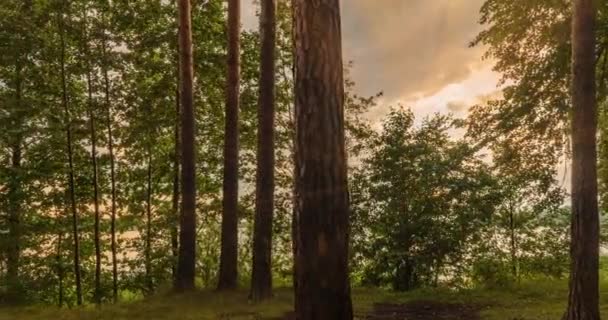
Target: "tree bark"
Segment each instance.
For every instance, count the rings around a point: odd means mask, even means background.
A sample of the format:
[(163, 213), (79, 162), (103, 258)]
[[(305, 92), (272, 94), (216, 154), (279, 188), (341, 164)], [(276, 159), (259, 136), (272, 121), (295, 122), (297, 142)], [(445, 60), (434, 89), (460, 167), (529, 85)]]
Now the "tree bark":
[(275, 101), (275, 53), (276, 31), (276, 0), (261, 0), (261, 6), (260, 25), (261, 43), (260, 89), (258, 107), (257, 164), (255, 216), (254, 227), (252, 277), (251, 290), (250, 296), (253, 301), (259, 301), (270, 298), (272, 294), (272, 232), (274, 197), (274, 133)]
[(175, 284), (176, 290), (181, 291), (193, 290), (195, 288), (194, 279), (195, 274), (196, 224), (195, 212), (196, 198), (195, 173), (195, 141), (194, 137), (195, 125), (193, 102), (193, 68), (192, 45), (191, 14), (191, 7), (190, 0), (178, 0), (179, 30), (181, 103), (182, 110), (181, 117), (181, 130), (182, 136), (181, 153), (181, 160), (182, 168), (181, 173), (182, 197), (180, 223), (179, 251), (177, 279)]
[(238, 140), (238, 124), (240, 77), (240, 0), (228, 0), (228, 46), (226, 100), (225, 125), (224, 166), (223, 197), (222, 227), (220, 265), (218, 289), (223, 290), (237, 288), (238, 270), (238, 158), (239, 151)]
[(295, 0), (295, 64), (296, 72), (295, 85), (296, 135), (296, 171), (297, 249), (297, 270), (296, 313), (299, 320), (336, 320), (353, 319), (348, 267), (349, 227), (349, 201), (347, 183), (347, 166), (345, 148), (344, 117), (344, 92), (341, 44), (340, 0)]
[(597, 151), (596, 143), (597, 121), (597, 109), (595, 75), (595, 50), (596, 8), (594, 0), (573, 0), (572, 45), (572, 104), (573, 108), (572, 127), (572, 196), (571, 247), (571, 267), (568, 306), (564, 318), (568, 320), (599, 320), (599, 224), (597, 190)]
[(67, 78), (65, 62), (66, 59), (65, 54), (66, 47), (65, 38), (65, 24), (64, 20), (65, 8), (65, 0), (62, 3), (62, 10), (59, 23), (60, 25), (60, 63), (62, 91), (62, 103), (64, 111), (64, 120), (66, 127), (66, 138), (68, 162), (68, 184), (70, 203), (72, 218), (72, 231), (74, 246), (73, 262), (76, 288), (77, 303), (79, 306), (83, 303), (82, 294), (80, 259), (79, 228), (79, 220), (75, 196), (75, 186), (72, 138), (72, 131), (71, 118), (68, 98), (67, 85)]

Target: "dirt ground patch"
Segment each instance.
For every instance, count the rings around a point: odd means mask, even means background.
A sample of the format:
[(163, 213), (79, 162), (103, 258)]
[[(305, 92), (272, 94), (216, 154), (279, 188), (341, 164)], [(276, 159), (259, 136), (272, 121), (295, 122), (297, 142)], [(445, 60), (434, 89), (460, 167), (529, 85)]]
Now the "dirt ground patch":
[(404, 304), (397, 304), (379, 303), (374, 305), (373, 311), (364, 318), (367, 320), (480, 320), (479, 312), (481, 307), (473, 305), (450, 303), (446, 303), (431, 301), (416, 301)]

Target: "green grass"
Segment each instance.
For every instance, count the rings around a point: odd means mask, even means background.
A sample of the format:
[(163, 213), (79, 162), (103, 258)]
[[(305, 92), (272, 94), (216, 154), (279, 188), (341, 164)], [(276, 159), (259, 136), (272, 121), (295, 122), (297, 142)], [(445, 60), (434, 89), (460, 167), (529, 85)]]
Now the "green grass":
[[(0, 320), (44, 320), (48, 319), (59, 320), (91, 319), (100, 320), (120, 319), (131, 320), (156, 319), (160, 320), (171, 319), (210, 319), (232, 319), (236, 320), (255, 319), (277, 319), (292, 308), (292, 298), (291, 289), (276, 289), (274, 300), (257, 305), (247, 302), (247, 292), (219, 293), (204, 291), (183, 295), (160, 294), (144, 300), (114, 305), (105, 305), (98, 309), (92, 306), (79, 309), (60, 309), (45, 307), (35, 307), (0, 309)], [(397, 293), (380, 289), (357, 288), (353, 290), (353, 301), (356, 313), (360, 315), (369, 311), (376, 302), (404, 303), (409, 301), (426, 300), (472, 304), (482, 307), (481, 318), (489, 320), (532, 320), (559, 319), (564, 311), (567, 293), (567, 283), (563, 281), (538, 280), (523, 283), (507, 289), (477, 289), (458, 291), (444, 289), (422, 290), (406, 293)], [(601, 308), (603, 317), (608, 317), (608, 281), (603, 281), (601, 299)]]

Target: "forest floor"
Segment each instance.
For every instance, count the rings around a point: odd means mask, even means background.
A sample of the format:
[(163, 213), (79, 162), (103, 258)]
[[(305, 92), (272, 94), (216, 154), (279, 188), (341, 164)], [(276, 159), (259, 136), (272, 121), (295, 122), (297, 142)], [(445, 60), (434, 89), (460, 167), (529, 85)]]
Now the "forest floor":
[[(563, 281), (552, 281), (540, 280), (512, 286), (511, 288), (479, 289), (456, 291), (444, 289), (420, 290), (407, 293), (397, 293), (380, 289), (355, 288), (352, 293), (356, 319), (365, 320), (540, 320), (559, 319), (564, 311), (567, 294), (567, 283)], [(165, 320), (173, 319), (186, 320), (220, 319), (231, 320), (279, 320), (292, 318), (289, 314), (293, 304), (291, 289), (276, 289), (274, 300), (255, 305), (248, 302), (246, 290), (229, 293), (217, 293), (209, 291), (202, 291), (185, 295), (177, 295), (161, 294), (144, 300), (108, 305), (97, 308), (90, 306), (80, 309), (59, 309), (47, 307), (0, 308), (0, 320), (109, 320), (113, 319), (138, 320), (150, 319)], [(608, 281), (603, 281), (602, 286), (601, 303), (602, 317), (608, 317)]]

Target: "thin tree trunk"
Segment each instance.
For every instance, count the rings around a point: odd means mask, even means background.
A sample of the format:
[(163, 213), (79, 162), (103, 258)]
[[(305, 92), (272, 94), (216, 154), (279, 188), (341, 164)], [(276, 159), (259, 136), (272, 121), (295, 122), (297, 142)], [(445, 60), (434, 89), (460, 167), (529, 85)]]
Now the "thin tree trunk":
[[(67, 83), (67, 79), (65, 63), (65, 40), (64, 11), (60, 18), (60, 38), (61, 52), (60, 57), (61, 73), (62, 95), (62, 103), (64, 110), (64, 120), (66, 127), (66, 136), (68, 163), (69, 168), (68, 177), (70, 203), (71, 207), (74, 247), (74, 255), (73, 259), (76, 288), (77, 304), (82, 306), (82, 289), (81, 280), (80, 257), (79, 231), (78, 228), (79, 220), (75, 196), (75, 186), (74, 169), (72, 143), (72, 131), (71, 118), (68, 100)], [(61, 9), (65, 10), (65, 0), (62, 2), (63, 8)]]
[(512, 274), (515, 280), (518, 278), (517, 257), (517, 245), (515, 225), (515, 219), (513, 209), (514, 208), (510, 207), (509, 212), (509, 218), (510, 236), (511, 256), (511, 260)]
[(94, 297), (95, 303), (100, 304), (101, 302), (101, 257), (100, 234), (100, 221), (99, 198), (98, 173), (96, 142), (96, 130), (92, 102), (92, 94), (90, 72), (87, 76), (89, 91), (89, 110), (91, 138), (92, 148), (91, 155), (93, 171), (93, 184), (94, 220), (94, 235), (95, 257), (95, 288)]
[[(11, 176), (8, 195), (9, 207), (8, 225), (9, 229), (8, 237), (7, 264), (7, 295), (11, 303), (17, 303), (21, 301), (22, 296), (19, 272), (21, 251), (20, 247), (21, 235), (21, 204), (22, 200), (21, 181), (21, 170), (22, 152), (20, 138), (17, 138), (11, 149)], [(20, 88), (17, 95), (20, 96)]]
[[(22, 297), (20, 279), (19, 275), (21, 251), (20, 247), (21, 237), (21, 220), (22, 196), (21, 182), (22, 142), (21, 133), (17, 133), (11, 147), (11, 174), (9, 182), (8, 195), (8, 227), (9, 229), (7, 247), (7, 294), (11, 303), (19, 303)], [(16, 114), (21, 113), (22, 90), (21, 63), (17, 60), (16, 67), (15, 92)], [(17, 120), (14, 124), (18, 129), (21, 125), (21, 120)]]
[(261, 0), (261, 6), (260, 25), (261, 43), (260, 89), (258, 107), (257, 166), (255, 215), (253, 245), (252, 279), (250, 296), (253, 301), (259, 301), (270, 298), (272, 294), (272, 231), (274, 196), (274, 133), (275, 101), (275, 55), (276, 33), (276, 5), (275, 0)]
[(179, 24), (180, 69), (181, 99), (181, 130), (182, 136), (181, 153), (181, 161), (182, 167), (181, 171), (182, 197), (180, 223), (178, 269), (175, 287), (179, 291), (193, 290), (195, 286), (194, 281), (195, 271), (196, 227), (195, 207), (196, 203), (195, 164), (195, 141), (194, 137), (195, 125), (193, 102), (193, 68), (192, 45), (191, 14), (191, 7), (190, 0), (178, 0)]
[(572, 45), (572, 103), (573, 107), (572, 128), (572, 203), (571, 244), (571, 267), (568, 306), (564, 318), (568, 320), (600, 320), (599, 307), (599, 224), (597, 190), (597, 149), (596, 144), (597, 122), (597, 109), (595, 75), (595, 44), (596, 8), (594, 0), (573, 0)]
[(63, 262), (62, 255), (62, 249), (63, 231), (59, 231), (58, 236), (57, 244), (56, 259), (57, 268), (58, 284), (58, 307), (60, 308), (63, 306), (64, 294), (63, 282), (64, 278)]
[(239, 152), (238, 139), (238, 116), (239, 111), (240, 67), (240, 0), (228, 0), (228, 56), (227, 65), (228, 69), (226, 91), (225, 133), (224, 160), (223, 203), (221, 246), (220, 265), (218, 289), (223, 290), (235, 289), (237, 285), (238, 271), (237, 267), (238, 261), (238, 156)]
[(117, 207), (116, 202), (116, 183), (115, 164), (114, 145), (112, 127), (112, 121), (113, 117), (111, 109), (110, 96), (110, 84), (108, 67), (107, 38), (106, 34), (105, 15), (103, 24), (104, 26), (102, 41), (102, 53), (104, 62), (102, 67), (104, 80), (104, 100), (106, 116), (106, 127), (108, 134), (108, 148), (110, 164), (111, 201), (111, 231), (111, 248), (112, 270), (112, 280), (113, 301), (115, 304), (118, 300), (118, 278), (117, 255), (116, 228), (116, 222), (117, 216), (116, 211)]
[(296, 138), (296, 171), (297, 249), (297, 271), (296, 312), (298, 320), (340, 320), (353, 318), (348, 269), (349, 225), (349, 200), (347, 182), (347, 166), (345, 148), (344, 117), (344, 92), (341, 44), (340, 0), (295, 0), (295, 39), (296, 43), (295, 60), (296, 75), (295, 82)]
[(145, 252), (145, 269), (146, 283), (148, 294), (153, 293), (154, 289), (152, 274), (151, 249), (151, 240), (152, 232), (151, 234), (152, 214), (152, 155), (152, 149), (150, 144), (148, 147), (148, 164), (147, 168), (146, 207), (146, 221)]
[(180, 114), (179, 90), (176, 90), (176, 113), (174, 133), (174, 159), (173, 168), (174, 172), (173, 183), (172, 208), (172, 216), (170, 222), (172, 257), (172, 278), (175, 283), (177, 272), (178, 246), (178, 232), (179, 210), (179, 183), (180, 167), (179, 163), (180, 137), (179, 132), (180, 128), (179, 124)]
[[(93, 193), (94, 215), (94, 235), (95, 257), (95, 268), (94, 291), (94, 300), (97, 305), (101, 304), (101, 256), (100, 233), (100, 221), (99, 198), (98, 170), (97, 155), (97, 137), (93, 101), (93, 91), (91, 73), (92, 72), (89, 57), (88, 43), (85, 44), (85, 59), (87, 59), (87, 78), (88, 100), (88, 112), (90, 127), (91, 151), (91, 160), (93, 172)], [(85, 34), (84, 40), (88, 42), (87, 35)], [(85, 21), (85, 31), (87, 27)], [(85, 20), (86, 18), (86, 10), (85, 12)]]

